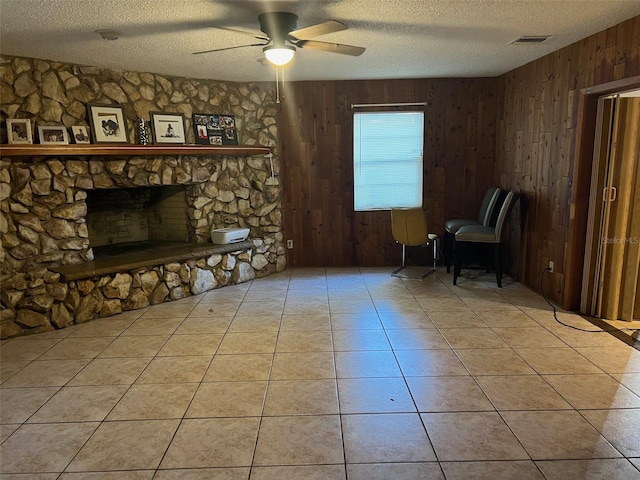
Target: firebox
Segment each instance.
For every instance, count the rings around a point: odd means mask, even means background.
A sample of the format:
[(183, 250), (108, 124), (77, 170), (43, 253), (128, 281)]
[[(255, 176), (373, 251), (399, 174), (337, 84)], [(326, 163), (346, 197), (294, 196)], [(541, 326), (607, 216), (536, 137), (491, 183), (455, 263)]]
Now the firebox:
[(87, 214), (86, 218), (90, 244), (96, 257), (99, 258), (101, 252), (112, 252), (120, 246), (124, 249), (134, 248), (138, 245), (147, 243), (160, 244), (167, 242), (189, 242), (187, 211), (185, 188), (182, 184), (169, 186), (143, 187), (120, 189), (97, 189), (87, 191)]

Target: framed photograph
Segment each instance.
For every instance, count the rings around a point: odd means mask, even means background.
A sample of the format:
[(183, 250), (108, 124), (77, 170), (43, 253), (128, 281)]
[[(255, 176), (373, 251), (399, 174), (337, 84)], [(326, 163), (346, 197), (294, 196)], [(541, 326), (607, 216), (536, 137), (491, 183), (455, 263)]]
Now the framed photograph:
[(184, 116), (182, 114), (176, 113), (150, 112), (154, 143), (159, 144), (164, 144), (168, 143), (175, 144), (185, 144)]
[(236, 130), (235, 117), (232, 115), (220, 115), (220, 123), (222, 127), (223, 131), (223, 145), (237, 145), (238, 143)]
[(89, 144), (90, 142), (89, 131), (89, 127), (83, 126), (71, 126), (72, 132), (73, 141), (77, 144)]
[(91, 133), (94, 143), (118, 143), (123, 144), (128, 143), (123, 107), (119, 105), (107, 105), (89, 104), (89, 117), (91, 128)]
[(32, 144), (33, 140), (31, 128), (31, 123), (29, 119), (7, 119), (6, 123), (8, 139), (8, 144)]
[(235, 123), (235, 117), (232, 115), (207, 114), (197, 113), (193, 115), (193, 119), (195, 138), (197, 144), (223, 145), (238, 145)]
[(69, 143), (69, 139), (66, 127), (62, 125), (58, 125), (54, 126), (38, 126), (38, 135), (40, 144), (56, 144), (65, 145)]

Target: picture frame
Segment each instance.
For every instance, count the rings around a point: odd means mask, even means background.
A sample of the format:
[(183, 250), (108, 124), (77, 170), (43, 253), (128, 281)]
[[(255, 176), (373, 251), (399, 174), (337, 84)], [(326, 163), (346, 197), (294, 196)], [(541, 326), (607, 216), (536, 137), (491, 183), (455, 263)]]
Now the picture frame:
[(31, 127), (31, 123), (29, 119), (15, 119), (7, 119), (6, 122), (7, 135), (9, 144), (33, 144), (33, 139)]
[(184, 115), (179, 113), (150, 112), (153, 136), (155, 144), (186, 144), (185, 125)]
[(235, 116), (231, 115), (220, 115), (220, 123), (222, 127), (223, 131), (223, 145), (238, 145), (237, 133), (236, 129)]
[(67, 130), (65, 126), (61, 125), (57, 125), (53, 126), (38, 126), (38, 133), (39, 143), (42, 144), (52, 145), (54, 144), (61, 145), (65, 145), (69, 144), (69, 138)]
[(196, 144), (217, 145), (238, 145), (235, 120), (235, 116), (231, 115), (210, 114), (198, 113), (193, 113), (193, 121), (195, 138)]
[(95, 143), (128, 144), (126, 125), (123, 106), (114, 104), (88, 104), (91, 135), (94, 144)]
[(81, 125), (79, 126), (71, 126), (72, 134), (72, 138), (75, 144), (90, 144), (90, 128), (86, 126)]

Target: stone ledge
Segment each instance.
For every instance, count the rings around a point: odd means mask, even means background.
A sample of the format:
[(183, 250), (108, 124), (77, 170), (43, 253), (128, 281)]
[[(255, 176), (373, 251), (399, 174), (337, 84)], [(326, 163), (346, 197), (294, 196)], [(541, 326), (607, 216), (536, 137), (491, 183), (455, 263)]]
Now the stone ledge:
[(252, 249), (257, 247), (253, 240), (249, 240), (225, 245), (207, 244), (173, 244), (157, 247), (152, 252), (141, 253), (118, 257), (96, 260), (79, 264), (56, 267), (49, 269), (60, 274), (63, 282), (72, 281), (153, 266), (176, 262), (182, 262), (187, 260), (200, 258), (216, 254), (223, 254)]

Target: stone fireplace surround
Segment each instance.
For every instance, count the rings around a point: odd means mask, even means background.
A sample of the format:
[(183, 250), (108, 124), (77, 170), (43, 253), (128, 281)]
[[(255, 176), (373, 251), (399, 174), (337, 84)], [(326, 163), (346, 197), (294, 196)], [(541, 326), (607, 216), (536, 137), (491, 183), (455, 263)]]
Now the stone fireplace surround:
[[(280, 197), (280, 187), (269, 178), (267, 160), (261, 156), (254, 157), (167, 155), (168, 156), (0, 158), (1, 183), (0, 200), (3, 204), (2, 230), (9, 232), (2, 236), (2, 277), (0, 297), (2, 301), (1, 338), (27, 333), (44, 331), (196, 294), (225, 285), (247, 281), (285, 268), (285, 251), (282, 243)], [(200, 247), (185, 255), (145, 262), (135, 268), (95, 275), (91, 268), (94, 258), (87, 227), (87, 192), (93, 189), (127, 188), (154, 185), (185, 185), (189, 240)], [(207, 246), (211, 229), (229, 226), (251, 228), (250, 241), (236, 246)], [(87, 265), (87, 275), (77, 274), (77, 267)], [(71, 266), (76, 273), (70, 277), (63, 273)]]
[[(68, 147), (32, 158), (0, 145), (0, 338), (61, 328), (67, 325), (180, 296), (284, 269), (286, 252), (282, 240), (280, 192), (277, 177), (279, 173), (276, 93), (272, 83), (240, 83), (209, 79), (195, 79), (30, 58), (0, 55), (0, 123), (7, 118), (29, 118), (34, 131), (38, 125), (88, 125), (88, 104), (117, 104), (123, 107), (129, 142), (134, 142), (136, 119), (150, 119), (150, 112), (167, 112), (184, 114), (187, 149), (179, 156), (172, 146), (113, 145), (72, 145)], [(183, 185), (192, 192), (189, 209), (190, 245), (184, 254), (152, 263), (131, 263), (129, 269), (116, 272), (87, 268), (87, 272), (100, 272), (93, 276), (66, 280), (56, 269), (88, 266), (94, 253), (84, 211), (88, 190), (120, 187), (168, 185)], [(218, 147), (214, 155), (195, 144), (192, 121), (193, 112), (235, 114), (239, 148)], [(246, 225), (251, 229), (249, 243), (232, 247), (242, 249), (215, 251), (208, 241), (210, 228)], [(274, 153), (273, 172), (262, 155), (268, 152), (266, 146)], [(260, 156), (252, 157), (259, 145)]]

